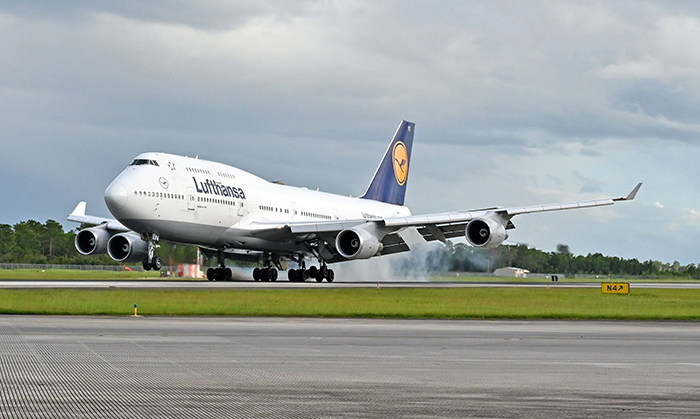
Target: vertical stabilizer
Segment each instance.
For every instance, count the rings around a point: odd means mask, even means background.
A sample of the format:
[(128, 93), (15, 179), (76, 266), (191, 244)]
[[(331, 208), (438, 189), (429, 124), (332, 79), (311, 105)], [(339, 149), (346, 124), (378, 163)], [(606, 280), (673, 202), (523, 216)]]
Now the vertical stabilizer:
[(414, 132), (415, 124), (404, 120), (400, 124), (384, 156), (381, 161), (367, 190), (361, 198), (374, 200), (397, 205), (403, 205), (407, 183)]

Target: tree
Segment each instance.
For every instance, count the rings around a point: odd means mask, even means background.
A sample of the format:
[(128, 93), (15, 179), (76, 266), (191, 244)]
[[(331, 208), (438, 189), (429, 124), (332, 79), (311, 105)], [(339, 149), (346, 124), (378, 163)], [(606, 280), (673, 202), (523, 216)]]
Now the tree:
[(5, 224), (0, 224), (0, 261), (4, 262), (4, 261), (13, 259), (14, 255), (13, 255), (17, 250), (16, 245), (15, 234), (13, 229), (11, 225)]
[(42, 254), (50, 259), (56, 254), (62, 255), (65, 251), (65, 234), (62, 225), (56, 221), (52, 220), (47, 220), (42, 230)]
[(45, 262), (45, 259), (42, 254), (42, 241), (43, 225), (35, 220), (28, 220), (28, 221), (18, 223), (14, 225), (15, 239), (19, 251), (19, 255), (24, 262), (37, 263)]

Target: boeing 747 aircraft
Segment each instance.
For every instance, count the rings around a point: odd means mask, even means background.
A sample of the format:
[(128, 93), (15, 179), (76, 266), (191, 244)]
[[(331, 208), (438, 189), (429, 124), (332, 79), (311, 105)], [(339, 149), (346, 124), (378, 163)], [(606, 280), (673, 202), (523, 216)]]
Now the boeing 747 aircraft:
[[(75, 241), (76, 250), (85, 255), (107, 254), (118, 262), (142, 262), (144, 269), (160, 269), (163, 261), (155, 255), (160, 241), (197, 245), (208, 258), (216, 258), (219, 267), (207, 270), (208, 280), (230, 280), (233, 272), (224, 265), (226, 259), (258, 262), (261, 267), (254, 269), (253, 276), (256, 281), (275, 281), (288, 261), (296, 262), (298, 268), (288, 270), (289, 281), (333, 281), (334, 273), (327, 264), (368, 258), (411, 250), (401, 235), (408, 228), (415, 228), (426, 241), (446, 241), (451, 238), (464, 237), (474, 247), (497, 247), (508, 237), (507, 230), (515, 228), (511, 220), (516, 215), (540, 212), (611, 205), (618, 201), (633, 200), (641, 186), (641, 182), (625, 197), (510, 208), (497, 207), (415, 216), (404, 205), (415, 124), (402, 120), (365, 193), (357, 199), (270, 182), (232, 166), (204, 160), (163, 153), (142, 153), (106, 188), (105, 201), (114, 219), (86, 215), (86, 203), (80, 201), (67, 220), (91, 226), (78, 232)], [(317, 260), (318, 266), (307, 267), (306, 260)]]

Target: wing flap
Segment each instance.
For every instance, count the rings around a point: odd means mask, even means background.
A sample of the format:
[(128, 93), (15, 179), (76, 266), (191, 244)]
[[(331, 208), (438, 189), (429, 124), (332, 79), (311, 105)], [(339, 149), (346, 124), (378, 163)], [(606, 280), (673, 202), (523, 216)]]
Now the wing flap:
[(431, 224), (435, 225), (446, 224), (450, 224), (463, 222), (467, 222), (477, 217), (486, 215), (489, 211), (465, 212), (459, 211), (461, 212), (446, 213), (430, 215), (425, 215), (405, 217), (392, 217), (383, 219), (384, 226), (397, 228), (413, 226), (418, 226)]
[(448, 239), (460, 237), (464, 237), (467, 222), (462, 223), (441, 225), (441, 226), (428, 225), (418, 228), (418, 232), (422, 235), (425, 240), (429, 242), (438, 240), (444, 242)]
[(384, 237), (381, 242), (383, 246), (381, 253), (381, 255), (391, 254), (408, 251), (411, 249), (409, 247), (401, 236), (395, 232), (394, 233), (390, 233), (385, 236)]

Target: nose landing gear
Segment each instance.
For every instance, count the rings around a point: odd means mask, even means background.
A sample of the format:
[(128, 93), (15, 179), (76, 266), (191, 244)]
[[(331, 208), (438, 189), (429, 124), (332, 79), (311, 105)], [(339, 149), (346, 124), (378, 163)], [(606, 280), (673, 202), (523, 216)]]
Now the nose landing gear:
[(151, 233), (141, 236), (146, 241), (148, 246), (148, 252), (147, 256), (142, 263), (143, 269), (147, 271), (151, 270), (157, 270), (159, 271), (162, 267), (162, 261), (159, 257), (155, 256), (155, 252), (158, 247), (160, 247), (158, 243), (159, 241), (159, 235), (155, 233)]
[(147, 271), (151, 270), (158, 271), (162, 268), (162, 262), (161, 258), (157, 257), (153, 257), (150, 263), (148, 262), (148, 258), (145, 258), (142, 263), (142, 265), (143, 269)]

